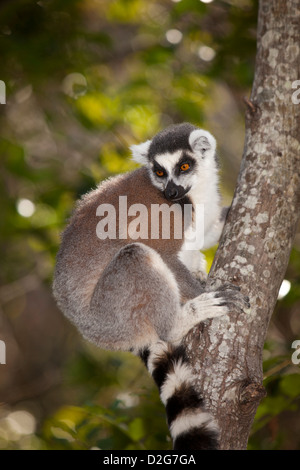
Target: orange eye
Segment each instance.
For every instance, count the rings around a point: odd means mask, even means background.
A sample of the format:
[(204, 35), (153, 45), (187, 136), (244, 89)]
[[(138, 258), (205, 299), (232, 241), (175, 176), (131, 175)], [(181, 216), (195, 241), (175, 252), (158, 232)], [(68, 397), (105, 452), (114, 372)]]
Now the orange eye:
[(187, 163), (185, 163), (181, 165), (180, 170), (183, 171), (187, 171), (190, 167), (191, 166)]
[(157, 170), (156, 172), (157, 176), (161, 177), (164, 176), (164, 172), (161, 170)]

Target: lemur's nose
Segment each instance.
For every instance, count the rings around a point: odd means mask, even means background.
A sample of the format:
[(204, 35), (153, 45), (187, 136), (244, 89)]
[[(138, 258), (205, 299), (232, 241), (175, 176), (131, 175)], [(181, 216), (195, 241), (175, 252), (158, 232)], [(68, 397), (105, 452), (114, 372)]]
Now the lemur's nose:
[(168, 192), (168, 196), (172, 199), (177, 197), (178, 195), (178, 190), (174, 187), (175, 188), (171, 188)]
[(164, 192), (165, 196), (168, 200), (173, 200), (178, 198), (179, 194), (178, 187), (171, 181), (170, 180), (166, 187)]

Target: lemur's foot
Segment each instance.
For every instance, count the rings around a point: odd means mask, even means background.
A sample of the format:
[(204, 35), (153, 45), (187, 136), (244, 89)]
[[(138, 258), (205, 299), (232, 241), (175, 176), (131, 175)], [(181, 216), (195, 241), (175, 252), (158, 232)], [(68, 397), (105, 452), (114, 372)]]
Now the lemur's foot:
[(183, 307), (182, 314), (177, 320), (169, 335), (168, 340), (173, 343), (178, 343), (188, 332), (191, 329), (198, 324), (206, 320), (220, 317), (229, 313), (231, 309), (238, 307), (240, 311), (250, 308), (248, 297), (243, 296), (238, 287), (226, 284), (219, 288), (204, 293), (193, 299), (188, 301)]
[(244, 311), (250, 308), (250, 304), (249, 297), (242, 294), (240, 288), (237, 286), (229, 283), (225, 283), (216, 288), (212, 287), (208, 287), (208, 291), (215, 294), (217, 298), (222, 298), (224, 302), (227, 306), (229, 310), (236, 306), (239, 310)]

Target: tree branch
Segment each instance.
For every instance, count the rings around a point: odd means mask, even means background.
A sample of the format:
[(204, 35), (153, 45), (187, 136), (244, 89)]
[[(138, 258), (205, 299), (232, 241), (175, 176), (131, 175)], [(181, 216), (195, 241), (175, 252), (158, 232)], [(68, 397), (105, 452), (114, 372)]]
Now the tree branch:
[(299, 12), (299, 0), (260, 0), (257, 39), (257, 53), (255, 75), (251, 97), (247, 102), (245, 147), (239, 176), (232, 204), (214, 262), (209, 275), (208, 284), (230, 282), (240, 286), (243, 293), (250, 297), (251, 309), (242, 313), (233, 308), (229, 316), (211, 321), (207, 326), (194, 329), (185, 340), (195, 372), (198, 376), (197, 384), (203, 395), (208, 407), (218, 420), (221, 430), (221, 449), (245, 449), (257, 406), (264, 393), (262, 385), (262, 352), (269, 322), (277, 300), (278, 292), (286, 270), (299, 217), (300, 197), (300, 105), (292, 102), (292, 83), (299, 78), (299, 54), (300, 34), (297, 16)]

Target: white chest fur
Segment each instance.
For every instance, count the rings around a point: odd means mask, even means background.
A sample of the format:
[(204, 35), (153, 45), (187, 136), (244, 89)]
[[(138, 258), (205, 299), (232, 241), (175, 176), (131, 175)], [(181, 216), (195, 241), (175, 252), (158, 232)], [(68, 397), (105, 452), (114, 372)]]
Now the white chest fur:
[[(192, 202), (194, 209), (194, 217), (193, 226), (188, 228), (185, 234), (185, 242), (179, 255), (179, 259), (199, 278), (203, 279), (203, 274), (205, 271), (206, 264), (204, 255), (198, 250), (205, 250), (215, 245), (218, 241), (224, 224), (220, 220), (221, 209), (220, 200), (220, 195), (218, 189), (218, 176), (217, 171), (210, 168), (209, 171), (203, 171), (202, 178), (195, 187), (188, 194)], [(201, 237), (195, 237), (195, 231), (201, 230)], [(194, 244), (189, 243), (191, 239), (195, 240)]]

